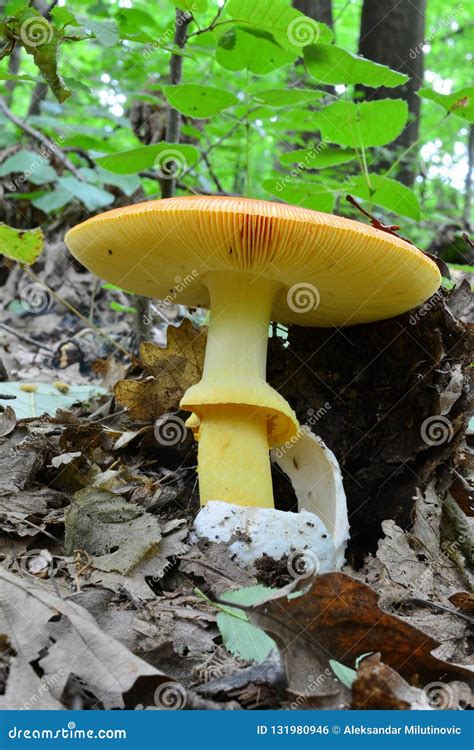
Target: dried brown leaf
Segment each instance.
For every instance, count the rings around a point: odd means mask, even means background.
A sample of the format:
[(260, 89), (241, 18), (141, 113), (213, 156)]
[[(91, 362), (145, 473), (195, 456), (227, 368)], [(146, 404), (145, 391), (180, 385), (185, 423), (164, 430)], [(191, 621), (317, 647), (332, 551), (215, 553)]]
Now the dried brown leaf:
[(384, 662), (408, 679), (422, 684), (441, 679), (469, 679), (473, 676), (469, 669), (440, 660), (431, 654), (440, 645), (437, 641), (395, 616), (382, 611), (378, 606), (377, 595), (369, 586), (343, 573), (328, 573), (315, 578), (311, 588), (299, 596), (288, 599), (284, 597), (263, 604), (248, 613), (250, 620), (256, 625), (265, 629), (284, 649), (290, 685), (309, 679), (309, 673), (321, 674), (321, 664), (331, 658), (353, 668), (357, 657), (365, 653), (380, 652)]
[(166, 350), (151, 342), (143, 342), (140, 347), (140, 356), (150, 376), (143, 380), (124, 380), (117, 383), (114, 389), (116, 400), (128, 409), (132, 419), (149, 422), (155, 419), (168, 410), (177, 407), (182, 396), (188, 387), (200, 380), (203, 366), (207, 336), (205, 328), (195, 329), (189, 320), (185, 319), (179, 328), (168, 327), (168, 344)]

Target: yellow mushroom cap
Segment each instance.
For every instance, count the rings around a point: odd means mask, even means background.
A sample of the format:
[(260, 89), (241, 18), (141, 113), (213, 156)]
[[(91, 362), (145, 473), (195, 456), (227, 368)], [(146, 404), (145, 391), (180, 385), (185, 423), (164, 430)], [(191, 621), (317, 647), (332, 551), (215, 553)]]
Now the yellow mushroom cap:
[(276, 295), (272, 318), (281, 322), (309, 326), (350, 325), (393, 317), (420, 304), (439, 287), (441, 276), (436, 264), (414, 246), (395, 236), (356, 221), (289, 205), (237, 197), (190, 196), (145, 202), (106, 212), (76, 226), (67, 233), (65, 241), (71, 252), (82, 264), (102, 278), (134, 293), (191, 306), (209, 307), (209, 295), (202, 277), (212, 271), (230, 271), (251, 273), (278, 281), (283, 285)]

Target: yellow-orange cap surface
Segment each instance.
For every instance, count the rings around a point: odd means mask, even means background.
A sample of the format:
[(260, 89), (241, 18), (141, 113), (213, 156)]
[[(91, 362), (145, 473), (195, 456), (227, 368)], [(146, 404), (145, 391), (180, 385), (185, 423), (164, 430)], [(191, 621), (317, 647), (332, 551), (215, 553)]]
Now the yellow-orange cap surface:
[(276, 296), (272, 317), (280, 322), (311, 326), (350, 325), (393, 317), (420, 304), (438, 288), (441, 278), (437, 265), (414, 246), (399, 238), (356, 221), (289, 205), (237, 197), (191, 196), (152, 201), (112, 210), (92, 218), (71, 229), (66, 236), (66, 243), (74, 256), (87, 268), (102, 278), (134, 293), (187, 305), (209, 307), (209, 296), (203, 279), (210, 271), (235, 271), (238, 284), (238, 272), (252, 273), (279, 281), (283, 285)]

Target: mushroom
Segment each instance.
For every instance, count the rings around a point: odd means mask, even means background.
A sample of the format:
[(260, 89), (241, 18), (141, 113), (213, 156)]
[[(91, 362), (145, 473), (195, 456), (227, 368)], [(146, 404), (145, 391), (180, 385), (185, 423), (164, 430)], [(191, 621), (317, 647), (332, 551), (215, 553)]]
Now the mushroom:
[(94, 217), (68, 231), (65, 244), (82, 264), (104, 279), (140, 295), (174, 301), (189, 306), (210, 307), (211, 315), (202, 381), (190, 387), (182, 398), (181, 407), (192, 412), (191, 425), (198, 440), (198, 469), (201, 504), (216, 500), (251, 507), (274, 508), (269, 450), (296, 441), (299, 427), (295, 414), (283, 397), (266, 382), (266, 361), (269, 321), (309, 326), (345, 326), (385, 319), (406, 311), (425, 301), (439, 286), (441, 276), (434, 262), (405, 240), (355, 221), (294, 206), (237, 197), (191, 196), (152, 201), (116, 209)]

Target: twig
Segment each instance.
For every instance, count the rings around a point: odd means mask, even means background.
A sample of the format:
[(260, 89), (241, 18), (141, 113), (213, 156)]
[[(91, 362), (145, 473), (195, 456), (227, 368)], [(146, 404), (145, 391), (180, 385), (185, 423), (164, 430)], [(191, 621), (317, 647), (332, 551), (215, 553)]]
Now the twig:
[(351, 195), (347, 195), (346, 200), (350, 203), (370, 220), (371, 225), (375, 228), (390, 234), (404, 240), (410, 244), (414, 244), (410, 240), (403, 237), (397, 234), (397, 231), (401, 229), (399, 225), (386, 225), (363, 208)]
[[(410, 240), (402, 236), (397, 233), (400, 228), (398, 225), (387, 225), (382, 222), (364, 209), (351, 195), (347, 195), (345, 199), (363, 214), (370, 219), (371, 226), (377, 229), (403, 240), (415, 247), (417, 246)], [(416, 248), (435, 263), (443, 276), (448, 279), (452, 279), (449, 268), (443, 259), (425, 251), (420, 248)]]
[(210, 176), (214, 182), (219, 193), (220, 194), (225, 194), (225, 191), (218, 177), (214, 171), (211, 163), (207, 155), (203, 157), (203, 158), (208, 168), (208, 171)]
[(2, 96), (0, 96), (0, 110), (9, 120), (35, 140), (40, 143), (56, 157), (63, 165), (67, 169), (79, 180), (84, 182), (85, 178), (59, 147), (47, 137), (11, 112)]
[(9, 326), (5, 324), (0, 322), (0, 327), (7, 331), (9, 333), (15, 336), (19, 339), (24, 341), (38, 348), (42, 349), (46, 351), (51, 355), (53, 355), (53, 350), (46, 346), (36, 341), (28, 336), (17, 331)]
[(435, 609), (450, 614), (454, 616), (458, 616), (472, 624), (474, 624), (474, 618), (467, 615), (454, 609), (448, 608), (438, 604), (431, 601), (414, 597), (407, 600), (408, 602), (422, 606)]
[[(192, 19), (192, 15), (177, 9), (174, 38), (174, 46), (182, 50), (187, 42), (187, 29), (188, 25)], [(165, 141), (169, 143), (178, 143), (180, 138), (181, 117), (180, 112), (169, 105), (167, 119), (166, 134)], [(176, 85), (181, 82), (182, 74), (183, 60), (181, 55), (172, 54), (170, 60), (170, 85)], [(171, 174), (162, 180), (161, 190), (162, 198), (168, 198), (174, 195), (176, 182), (175, 176)]]
[(462, 238), (467, 245), (472, 249), (474, 249), (474, 243), (469, 237), (467, 233), (463, 233), (462, 236)]
[(216, 15), (209, 25), (203, 29), (199, 29), (196, 31), (189, 34), (188, 38), (190, 38), (213, 30), (215, 27), (223, 11), (225, 6), (225, 1), (218, 9)]

